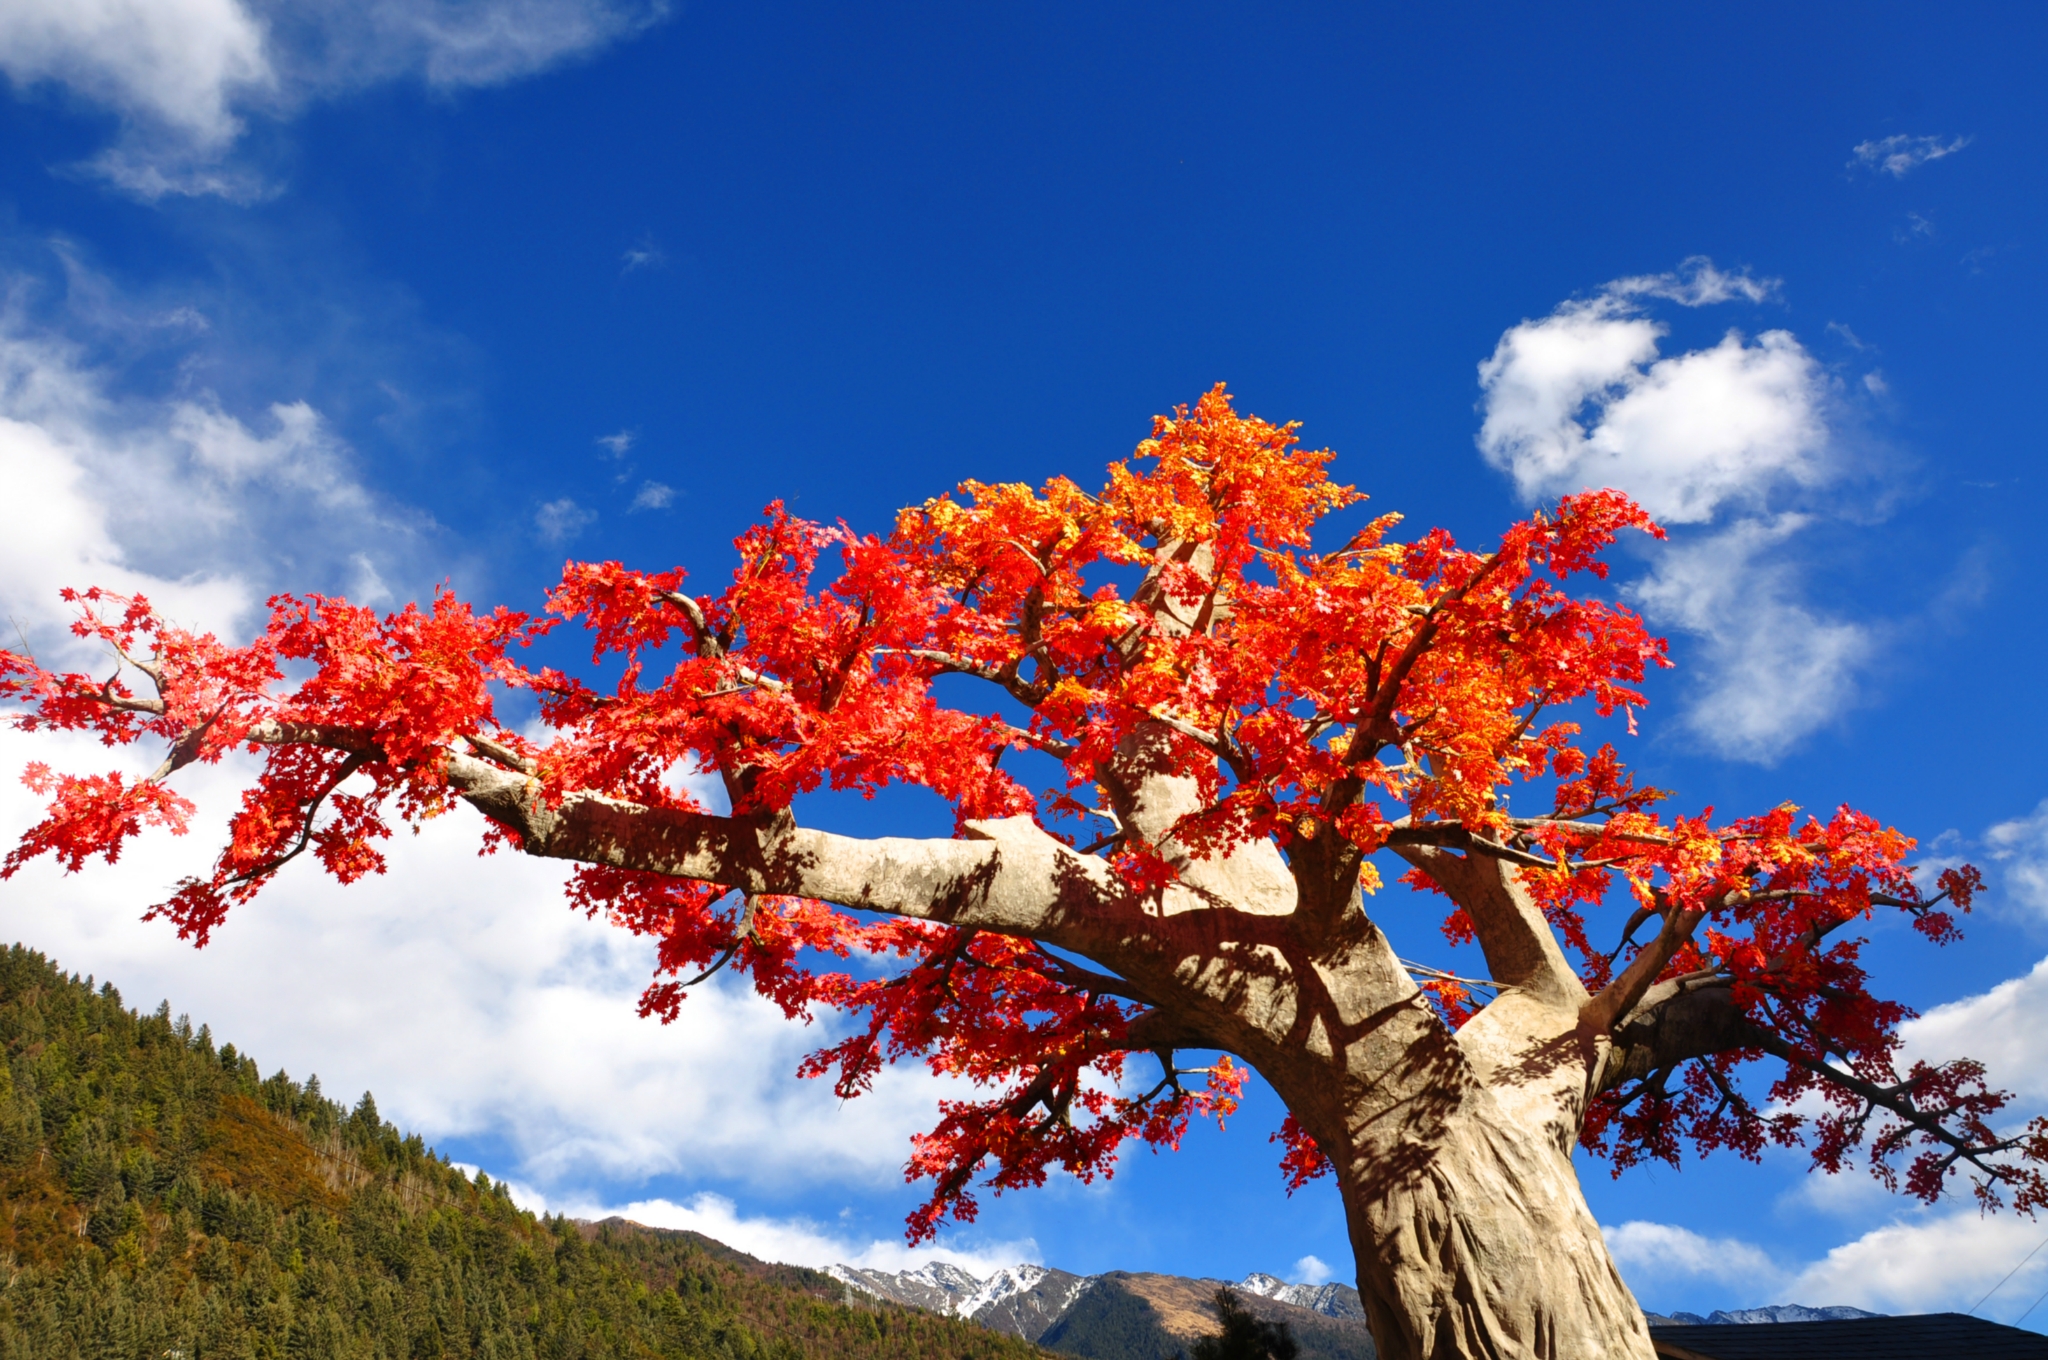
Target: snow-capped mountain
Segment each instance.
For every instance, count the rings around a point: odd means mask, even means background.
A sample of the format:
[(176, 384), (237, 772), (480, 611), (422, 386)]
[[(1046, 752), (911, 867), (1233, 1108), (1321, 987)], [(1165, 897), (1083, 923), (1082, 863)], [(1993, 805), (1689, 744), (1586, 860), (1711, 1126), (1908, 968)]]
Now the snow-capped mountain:
[[(881, 1298), (979, 1322), (988, 1327), (1035, 1342), (1056, 1326), (1088, 1289), (1109, 1276), (1082, 1276), (1028, 1263), (1002, 1269), (983, 1279), (952, 1265), (932, 1261), (917, 1269), (894, 1273), (842, 1265), (831, 1267), (827, 1273), (852, 1289)], [(1355, 1290), (1338, 1284), (1290, 1284), (1266, 1273), (1253, 1273), (1235, 1287), (1239, 1292), (1338, 1319), (1363, 1319), (1363, 1311)], [(1211, 1290), (1222, 1281), (1200, 1281)]]
[(1783, 1304), (1754, 1308), (1716, 1311), (1704, 1317), (1688, 1312), (1673, 1313), (1663, 1320), (1673, 1324), (1702, 1325), (1727, 1325), (1825, 1321), (1878, 1317), (1883, 1315), (1847, 1306), (1828, 1306), (1816, 1308), (1797, 1304)]
[(984, 1279), (959, 1268), (937, 1261), (914, 1270), (892, 1273), (838, 1264), (825, 1272), (851, 1288), (874, 1296), (980, 1322), (989, 1328), (1034, 1340), (1058, 1320), (1093, 1279), (1028, 1263), (999, 1270)]
[(1235, 1287), (1240, 1292), (1272, 1299), (1304, 1308), (1328, 1317), (1362, 1318), (1364, 1313), (1356, 1290), (1348, 1286), (1332, 1283), (1316, 1285), (1287, 1283), (1269, 1274), (1253, 1272)]

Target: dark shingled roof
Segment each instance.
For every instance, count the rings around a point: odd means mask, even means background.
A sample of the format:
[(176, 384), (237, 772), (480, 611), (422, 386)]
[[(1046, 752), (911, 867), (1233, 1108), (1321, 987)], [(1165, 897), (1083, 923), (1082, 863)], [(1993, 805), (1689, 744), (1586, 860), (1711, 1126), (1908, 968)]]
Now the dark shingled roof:
[(1651, 1333), (1657, 1354), (1674, 1360), (1950, 1360), (2048, 1360), (2048, 1336), (1956, 1313), (1942, 1313), (1823, 1321), (1761, 1324), (1652, 1326)]

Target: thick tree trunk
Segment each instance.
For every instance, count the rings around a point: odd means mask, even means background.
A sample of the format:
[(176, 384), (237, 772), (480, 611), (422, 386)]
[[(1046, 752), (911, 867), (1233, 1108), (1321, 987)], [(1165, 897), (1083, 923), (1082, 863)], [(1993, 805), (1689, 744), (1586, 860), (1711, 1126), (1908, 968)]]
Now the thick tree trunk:
[(1571, 1158), (1589, 1074), (1599, 1050), (1579, 1036), (1571, 1013), (1511, 992), (1455, 1036), (1444, 1031), (1419, 997), (1383, 1012), (1356, 1040), (1320, 1062), (1285, 1063), (1275, 1085), (1334, 1159), (1358, 1272), (1357, 1283), (1382, 1360), (1651, 1360), (1653, 1352), (1641, 1310), (1616, 1269), (1582, 1194)]
[(1615, 1268), (1584, 1200), (1567, 1153), (1481, 1095), (1448, 1117), (1434, 1141), (1410, 1145), (1404, 1156), (1355, 1165), (1340, 1177), (1362, 1297), (1381, 1360), (1447, 1360), (1451, 1357), (1556, 1357), (1560, 1360), (1614, 1357), (1648, 1360), (1653, 1353), (1641, 1310)]

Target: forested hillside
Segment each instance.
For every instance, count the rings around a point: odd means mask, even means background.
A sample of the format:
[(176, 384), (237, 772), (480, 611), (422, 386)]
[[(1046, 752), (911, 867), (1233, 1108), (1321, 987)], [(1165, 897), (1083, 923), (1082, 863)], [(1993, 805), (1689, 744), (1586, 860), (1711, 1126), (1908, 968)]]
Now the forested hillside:
[(611, 1357), (772, 1357), (776, 1360), (1009, 1360), (1044, 1352), (968, 1323), (889, 1306), (845, 1307), (842, 1285), (817, 1272), (761, 1263), (692, 1234), (533, 1217), (481, 1174), (474, 1181), (380, 1118), (369, 1095), (351, 1110), (280, 1072), (265, 1079), (251, 1058), (160, 1007), (152, 1016), (126, 1009), (114, 987), (66, 976), (40, 954), (16, 945), (0, 961), (0, 1360), (412, 1360), (607, 1360)]

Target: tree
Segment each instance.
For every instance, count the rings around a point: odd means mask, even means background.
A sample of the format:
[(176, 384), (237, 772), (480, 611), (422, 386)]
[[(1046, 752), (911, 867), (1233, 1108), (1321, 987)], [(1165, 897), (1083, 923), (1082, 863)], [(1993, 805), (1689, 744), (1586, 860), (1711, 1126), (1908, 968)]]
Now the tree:
[[(1677, 810), (1562, 713), (1633, 730), (1645, 671), (1666, 653), (1628, 608), (1566, 587), (1606, 573), (1598, 557), (1622, 532), (1662, 533), (1619, 492), (1571, 495), (1475, 552), (1440, 529), (1399, 541), (1391, 513), (1319, 551), (1317, 523), (1360, 500), (1293, 431), (1236, 413), (1221, 386), (1164, 419), (1100, 490), (973, 483), (902, 513), (887, 538), (804, 522), (774, 504), (739, 540), (732, 582), (715, 594), (687, 594), (682, 571), (571, 562), (543, 617), (474, 610), (448, 593), (386, 616), (326, 596), (275, 597), (265, 633), (243, 646), (175, 627), (141, 599), (84, 590), (74, 631), (113, 650), (105, 679), (0, 652), (22, 725), (169, 743), (150, 778), (27, 772), (51, 803), (0, 870), (48, 853), (73, 870), (152, 824), (181, 832), (191, 807), (169, 784), (180, 768), (246, 750), (262, 758), (215, 868), (151, 910), (199, 944), (289, 861), (308, 853), (343, 882), (381, 871), (389, 828), (468, 804), (484, 814), (484, 845), (573, 861), (572, 903), (655, 940), (660, 965), (642, 1012), (674, 1020), (689, 986), (730, 967), (793, 1017), (836, 1006), (860, 1023), (803, 1065), (852, 1097), (890, 1060), (914, 1057), (979, 1085), (914, 1142), (907, 1171), (932, 1189), (908, 1225), (913, 1241), (975, 1213), (975, 1193), (1108, 1173), (1124, 1140), (1175, 1145), (1193, 1117), (1228, 1115), (1250, 1066), (1285, 1100), (1282, 1165), (1291, 1189), (1331, 1173), (1344, 1202), (1369, 1322), (1386, 1357), (1651, 1355), (1642, 1314), (1611, 1263), (1571, 1168), (1575, 1140), (1625, 1166), (1697, 1150), (1803, 1145), (1831, 1173), (1860, 1153), (1880, 1178), (1926, 1200), (1966, 1176), (1985, 1205), (2048, 1203), (2048, 1124), (1993, 1131), (2005, 1101), (1974, 1062), (1899, 1067), (1900, 1005), (1872, 994), (1850, 926), (1879, 912), (1902, 912), (1932, 944), (1948, 944), (1979, 877), (1954, 867), (1922, 886), (1905, 835), (1845, 806), (1817, 819), (1786, 805), (1731, 819)], [(854, 838), (800, 825), (794, 800), (823, 787), (871, 793), (894, 784), (931, 789), (954, 809), (952, 838)], [(1416, 895), (1390, 895), (1389, 912), (1438, 898), (1445, 936), (1479, 944), (1482, 982), (1403, 962), (1374, 918), (1380, 864), (1398, 858)], [(565, 619), (581, 621), (594, 644), (589, 677), (519, 663), (517, 650)], [(506, 691), (535, 695), (548, 737), (530, 741), (496, 720)], [(701, 807), (675, 776), (694, 767), (722, 778), (730, 812)], [(1150, 1053), (1162, 1070), (1148, 1090), (1124, 1084), (1128, 1062)], [(1196, 1072), (1175, 1065), (1182, 1050), (1224, 1055)], [(858, 953), (887, 969), (836, 967)]]
[(1285, 1321), (1268, 1322), (1255, 1316), (1238, 1299), (1233, 1291), (1226, 1287), (1215, 1291), (1214, 1303), (1222, 1328), (1219, 1334), (1198, 1338), (1193, 1347), (1190, 1360), (1296, 1360), (1300, 1349)]

